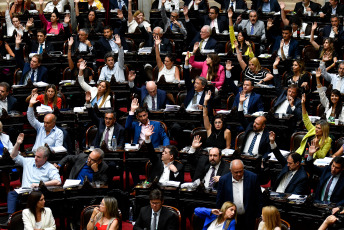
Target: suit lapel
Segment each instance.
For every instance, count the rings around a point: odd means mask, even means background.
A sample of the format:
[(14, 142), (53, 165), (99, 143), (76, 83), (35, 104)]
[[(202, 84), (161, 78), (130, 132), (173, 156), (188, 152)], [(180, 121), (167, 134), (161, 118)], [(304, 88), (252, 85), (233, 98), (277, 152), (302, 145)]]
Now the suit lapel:
[(250, 96), (247, 111), (248, 109), (248, 112), (249, 114), (253, 103), (255, 99), (255, 94), (253, 91)]

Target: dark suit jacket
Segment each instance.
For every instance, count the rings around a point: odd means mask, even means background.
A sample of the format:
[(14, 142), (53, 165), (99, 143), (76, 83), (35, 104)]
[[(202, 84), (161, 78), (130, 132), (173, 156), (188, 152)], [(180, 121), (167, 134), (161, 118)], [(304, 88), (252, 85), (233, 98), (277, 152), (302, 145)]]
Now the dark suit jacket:
[[(302, 195), (306, 195), (309, 193), (308, 188), (308, 177), (306, 172), (303, 167), (302, 165), (290, 181), (288, 185), (285, 190), (285, 193), (289, 193)], [(289, 169), (287, 165), (287, 159), (283, 156), (278, 148), (272, 149), (274, 154), (277, 159), (282, 166), (282, 170), (278, 176), (273, 186), (273, 191), (276, 191), (281, 181), (285, 175), (285, 174), (289, 172)]]
[[(325, 15), (326, 13), (326, 17), (330, 17), (332, 13), (332, 7), (329, 2), (326, 2), (324, 6), (321, 9), (321, 13), (322, 11)], [(341, 16), (343, 16), (344, 14), (344, 5), (343, 5), (338, 2), (338, 4), (336, 10), (336, 15)]]
[[(224, 30), (228, 30), (228, 25), (227, 21), (224, 20), (220, 18), (220, 15), (219, 17), (218, 15), (217, 20), (219, 31), (221, 34)], [(202, 24), (203, 25), (209, 25), (210, 27), (211, 23), (211, 20), (208, 15), (202, 15), (197, 11), (196, 10), (196, 15), (198, 15), (198, 18)]]
[[(243, 200), (245, 211), (245, 223), (246, 229), (253, 229), (252, 226), (254, 226), (256, 218), (260, 216), (262, 208), (261, 199), (262, 194), (261, 191), (257, 175), (255, 173), (245, 170), (244, 169), (243, 188)], [(221, 177), (219, 181), (218, 188), (216, 203), (216, 208), (221, 208), (224, 202), (229, 201), (233, 202), (234, 200), (233, 196), (232, 179), (232, 173), (230, 172), (225, 175)]]
[[(149, 158), (152, 165), (150, 173), (148, 180), (149, 182), (153, 182), (156, 177), (159, 180), (162, 174), (163, 174), (164, 168), (163, 162), (161, 161), (161, 157), (158, 156), (155, 152), (155, 151), (151, 141), (150, 143), (146, 143), (147, 149), (148, 147)], [(173, 165), (177, 168), (178, 172), (178, 174), (176, 177), (172, 171), (170, 171), (169, 181), (176, 181), (183, 182), (184, 180), (184, 168), (183, 164), (178, 161), (173, 161)]]
[[(170, 144), (170, 141), (168, 137), (165, 132), (165, 131), (160, 122), (150, 120), (150, 124), (154, 126), (154, 132), (151, 137), (151, 141), (154, 147), (155, 148), (159, 146), (160, 145), (166, 146)], [(141, 126), (140, 126), (138, 121), (133, 121), (134, 119), (134, 115), (129, 115), (127, 118), (125, 126), (126, 129), (129, 129), (134, 131), (134, 137), (133, 142), (134, 144), (138, 144), (139, 139), (141, 131)]]
[[(270, 13), (271, 11), (278, 12), (281, 10), (280, 7), (280, 6), (277, 0), (269, 0), (270, 4)], [(258, 0), (257, 4), (257, 8), (254, 10), (258, 11), (257, 10), (262, 8), (263, 6), (263, 2), (262, 0)]]
[[(317, 14), (319, 13), (321, 9), (321, 5), (317, 3), (310, 1), (309, 9), (310, 7), (312, 11)], [(299, 10), (303, 15), (304, 9), (302, 2), (297, 2), (295, 5), (294, 12), (298, 12)]]
[[(24, 59), (22, 55), (22, 51), (21, 49), (19, 50), (15, 50), (15, 57), (17, 65), (21, 70), (22, 68), (22, 76), (20, 80), (20, 85), (24, 84), (26, 74), (31, 71), (30, 64), (29, 62), (24, 62)], [(46, 82), (48, 82), (48, 76), (46, 67), (42, 66), (39, 66), (37, 70), (37, 82), (41, 81)]]
[[(251, 114), (252, 114), (258, 111), (264, 111), (264, 105), (260, 94), (256, 94), (255, 92), (252, 92), (249, 99), (248, 108), (248, 113)], [(237, 107), (238, 107), (239, 103), (240, 92), (242, 91), (242, 88), (241, 88), (235, 98), (232, 108)]]
[[(230, 0), (214, 0), (217, 2), (220, 4), (221, 4), (221, 9), (225, 10), (229, 10), (228, 9), (230, 5)], [(247, 5), (245, 1), (243, 0), (236, 0), (236, 8), (234, 9), (240, 9), (247, 10)]]
[[(329, 37), (329, 36), (331, 32), (332, 26), (330, 25), (328, 25), (324, 27), (323, 30), (323, 37)], [(335, 39), (339, 39), (343, 40), (343, 28), (340, 24), (339, 26), (339, 30), (337, 35), (335, 35)]]
[[(93, 146), (94, 146), (97, 148), (99, 148), (101, 144), (101, 139), (105, 129), (106, 129), (106, 127), (104, 117), (98, 117), (93, 108), (91, 107), (92, 108), (88, 108), (88, 113), (92, 121), (98, 128), (98, 130), (95, 138), (93, 142)], [(123, 148), (125, 143), (124, 136), (124, 129), (121, 125), (116, 122), (114, 125), (114, 129), (113, 134), (116, 138), (117, 142), (117, 146)]]
[[(168, 103), (166, 95), (166, 92), (163, 90), (158, 89), (157, 92), (157, 101), (156, 103), (158, 111), (159, 109), (163, 109), (165, 108), (167, 103)], [(144, 104), (144, 100), (147, 95), (149, 95), (145, 85), (140, 88), (134, 87), (133, 90), (137, 93), (141, 95), (141, 97), (140, 104), (142, 105)]]
[[(297, 120), (301, 120), (302, 118), (302, 111), (301, 102), (300, 98), (296, 98), (294, 102), (294, 104), (295, 108), (293, 112), (290, 105), (289, 104), (287, 110), (287, 114), (293, 114)], [(275, 102), (273, 106), (274, 106), (274, 109), (277, 109), (279, 105), (280, 105), (286, 100), (287, 96), (287, 90), (284, 90), (278, 97)]]
[[(72, 54), (75, 54), (75, 52), (79, 51), (79, 47), (80, 43), (79, 38), (78, 36), (74, 36), (74, 43), (72, 47)], [(96, 54), (96, 49), (97, 49), (95, 45), (95, 42), (91, 41), (90, 41), (92, 46), (93, 46), (92, 52), (90, 49), (89, 51), (89, 47), (87, 47), (87, 51), (85, 52), (90, 53), (94, 55)]]
[[(268, 155), (271, 151), (270, 143), (269, 138), (269, 131), (265, 128), (264, 130), (260, 141), (258, 150), (258, 154), (264, 157), (264, 158), (268, 156)], [(246, 143), (248, 137), (250, 133), (253, 129), (253, 122), (249, 123), (247, 121), (245, 117), (244, 116), (243, 111), (238, 111), (238, 114), (239, 120), (242, 125), (245, 129), (245, 132), (242, 146), (240, 150), (240, 153), (243, 154), (244, 147)]]
[(11, 112), (11, 111), (16, 109), (16, 107), (17, 99), (14, 97), (10, 95), (8, 95), (7, 98), (7, 112)]
[[(118, 5), (118, 1), (116, 0), (110, 0), (110, 9), (119, 9)], [(125, 2), (126, 9), (128, 9), (128, 0), (121, 0)]]
[[(79, 155), (69, 155), (63, 158), (58, 164), (62, 167), (68, 162), (69, 163), (73, 165), (73, 166), (70, 173), (68, 178), (71, 179), (76, 179), (84, 166), (85, 165), (88, 158), (88, 155), (84, 153), (80, 153)], [(94, 173), (93, 177), (93, 181), (99, 181), (108, 182), (108, 178), (107, 174), (108, 166), (103, 160), (98, 166), (98, 172)]]
[[(289, 48), (288, 56), (292, 58), (290, 59), (297, 59), (298, 56), (300, 56), (299, 44), (298, 41), (292, 38), (291, 37)], [(275, 36), (275, 41), (272, 50), (272, 52), (278, 52), (278, 50), (279, 50), (282, 37), (281, 36), (277, 36), (276, 38)]]
[[(207, 12), (208, 8), (208, 7), (205, 1), (206, 0), (201, 0), (203, 1), (199, 4), (198, 9), (201, 10), (206, 10)], [(188, 6), (190, 4), (191, 0), (184, 0), (184, 5)], [(194, 9), (193, 7), (189, 10), (193, 10)]]
[[(309, 161), (306, 161), (306, 168), (308, 172), (313, 173), (319, 176), (320, 176), (320, 180), (316, 189), (315, 194), (315, 199), (317, 200), (321, 200), (321, 195), (323, 190), (331, 176), (332, 176), (331, 171), (331, 165), (329, 165), (325, 167), (320, 167), (316, 166), (313, 164), (313, 160)], [(344, 204), (344, 173), (342, 172), (337, 182), (332, 194), (330, 198), (331, 203), (336, 203), (336, 207)]]
[[(178, 230), (178, 220), (177, 216), (166, 208), (162, 207), (160, 215), (157, 229), (160, 230)], [(151, 229), (151, 222), (152, 210), (150, 206), (146, 206), (141, 208), (140, 213), (137, 219), (133, 228), (135, 230)]]

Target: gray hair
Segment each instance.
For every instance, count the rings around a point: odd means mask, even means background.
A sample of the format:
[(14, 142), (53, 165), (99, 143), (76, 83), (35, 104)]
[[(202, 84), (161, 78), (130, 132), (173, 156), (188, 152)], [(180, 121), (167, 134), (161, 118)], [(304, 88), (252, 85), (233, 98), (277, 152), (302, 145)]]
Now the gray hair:
[(209, 25), (205, 25), (201, 28), (206, 28), (209, 34), (211, 34), (212, 31), (210, 26)]
[(344, 65), (344, 61), (340, 62), (339, 62), (338, 66), (343, 65)]
[(49, 154), (49, 152), (48, 148), (44, 146), (41, 146), (37, 148), (36, 153), (39, 152), (43, 152), (43, 156), (46, 158), (48, 158)]
[(179, 17), (179, 11), (175, 9), (176, 10), (174, 10), (170, 13), (177, 13)]
[(96, 153), (100, 154), (100, 156), (99, 160), (103, 160), (104, 156), (104, 151), (103, 150), (99, 148), (96, 148), (92, 151), (98, 152)]
[(194, 79), (199, 79), (200, 80), (202, 85), (205, 86), (207, 86), (207, 79), (203, 77), (199, 76), (195, 76), (197, 77)]
[[(242, 160), (238, 159), (234, 159), (240, 161), (243, 166), (245, 166)], [(232, 169), (232, 163), (234, 160), (230, 162), (230, 169)]]
[(89, 30), (86, 28), (82, 28), (78, 30), (80, 31), (78, 32), (85, 32), (86, 36), (87, 35), (89, 34)]
[(160, 27), (158, 26), (154, 28), (154, 30), (157, 29), (159, 29), (159, 34), (162, 35), (163, 33), (163, 29)]

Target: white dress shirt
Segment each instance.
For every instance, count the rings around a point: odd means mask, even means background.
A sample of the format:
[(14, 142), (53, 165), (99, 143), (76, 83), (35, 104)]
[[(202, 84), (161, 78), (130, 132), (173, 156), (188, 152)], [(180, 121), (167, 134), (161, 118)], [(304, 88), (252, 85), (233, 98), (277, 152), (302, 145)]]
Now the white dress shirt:
[[(150, 126), (150, 120), (148, 120), (147, 125), (142, 124), (144, 123), (139, 122), (139, 126), (141, 126), (141, 131), (139, 139), (139, 144), (143, 144), (142, 143), (145, 139), (145, 134), (146, 130), (148, 130)], [(130, 112), (129, 115), (131, 115)]]
[(40, 48), (42, 44), (42, 53), (44, 51), (45, 47), (45, 42), (44, 42), (40, 44), (38, 44), (38, 49), (36, 53), (39, 54), (40, 54)]
[[(287, 110), (290, 104), (288, 100), (287, 101), (287, 97), (284, 102), (279, 105), (276, 110), (275, 113), (281, 113), (286, 114), (287, 112)], [(295, 105), (291, 107), (291, 110), (294, 111), (295, 107)]]
[(231, 6), (232, 3), (233, 5), (232, 6), (234, 13), (236, 9), (236, 1), (230, 1), (229, 5), (227, 10), (229, 10)]
[(326, 81), (330, 82), (333, 86), (333, 89), (336, 89), (340, 91), (342, 95), (343, 93), (344, 95), (344, 76), (342, 77), (337, 74), (328, 73), (326, 70), (326, 67), (324, 62), (320, 62), (320, 66), (319, 66), (322, 72), (322, 76), (324, 77)]
[(204, 49), (206, 45), (208, 40), (210, 39), (208, 38), (204, 39), (203, 42), (201, 40), (199, 44), (201, 45), (199, 47), (200, 51), (204, 51), (202, 50)]
[(119, 48), (117, 44), (115, 42), (114, 35), (112, 38), (108, 40), (109, 43), (111, 47), (111, 50), (115, 53), (117, 53), (119, 49)]
[[(174, 6), (174, 9), (179, 11), (179, 0), (166, 0), (166, 1), (164, 5), (167, 12), (171, 12), (173, 11), (172, 6)], [(158, 10), (159, 9), (160, 11), (161, 7), (161, 0), (159, 0)]]
[(217, 18), (215, 18), (215, 19), (211, 21), (210, 26), (212, 30), (215, 26), (216, 33), (219, 33), (218, 22)]
[[(28, 81), (28, 79), (31, 79), (31, 74), (32, 76), (33, 69), (30, 70), (32, 71), (29, 71), (26, 75), (24, 83), (24, 85), (26, 85)], [(35, 69), (34, 76), (34, 81), (32, 82), (37, 82), (38, 70), (39, 69)]]
[[(197, 93), (197, 98), (196, 103), (198, 106), (203, 93), (203, 91)], [(187, 109), (192, 109), (193, 104), (192, 103), (192, 99), (187, 107)]]
[[(149, 94), (145, 97), (144, 102), (145, 103), (147, 103), (148, 109), (151, 110), (152, 110), (152, 98)], [(157, 108), (157, 93), (154, 97), (155, 103), (155, 110), (159, 110)]]
[(243, 195), (244, 197), (243, 191), (244, 193), (243, 183), (244, 177), (240, 180), (239, 181), (235, 180), (232, 176), (232, 184), (233, 198), (233, 202), (237, 207), (237, 213), (241, 215), (245, 213), (245, 210), (243, 200)]
[[(252, 153), (254, 156), (258, 155), (259, 146), (260, 142), (263, 132), (263, 129), (262, 131), (260, 131), (256, 139), (253, 150), (252, 149)], [(248, 136), (247, 140), (245, 144), (244, 151), (242, 152), (247, 153), (248, 153), (249, 148), (255, 135), (255, 132), (251, 131), (249, 135)]]
[[(285, 42), (283, 45), (283, 49), (285, 57), (288, 58), (289, 52), (290, 40), (287, 45)], [(281, 49), (279, 48), (278, 52), (278, 56), (282, 57), (281, 53)]]
[(285, 192), (285, 190), (290, 182), (297, 171), (297, 170), (293, 171), (288, 171), (284, 176), (280, 182), (280, 183), (277, 188), (276, 191), (276, 192), (283, 193)]
[[(204, 178), (204, 184), (207, 189), (209, 186), (209, 181), (211, 180), (210, 176), (211, 178), (212, 170), (213, 170), (212, 167), (214, 166), (210, 166), (210, 167)], [(214, 173), (215, 177), (217, 173), (219, 168), (220, 163), (218, 163), (218, 164), (213, 167), (215, 167), (215, 171)]]
[(8, 106), (8, 101), (6, 96), (5, 100), (0, 100), (0, 117), (2, 114), (2, 108), (6, 110), (7, 112)]
[[(165, 163), (161, 162), (163, 165), (164, 169), (162, 174), (159, 180), (160, 183), (164, 183), (165, 182), (170, 181), (170, 173), (171, 171), (169, 167), (172, 163), (173, 165), (173, 161), (171, 162), (167, 163), (169, 164), (163, 164)], [(178, 170), (175, 174), (174, 172), (174, 176), (177, 177), (179, 173)]]
[[(161, 208), (157, 213), (156, 221), (156, 225), (155, 225), (157, 229), (158, 227), (159, 219), (161, 212)], [(154, 212), (152, 209), (151, 220), (151, 226), (153, 226), (154, 216)], [(156, 230), (155, 228), (154, 230)]]
[(64, 5), (66, 4), (67, 0), (61, 0), (56, 4), (58, 5), (54, 5), (52, 1), (47, 3), (43, 11), (45, 13), (52, 13), (55, 7), (56, 7), (59, 13), (63, 13), (64, 11)]

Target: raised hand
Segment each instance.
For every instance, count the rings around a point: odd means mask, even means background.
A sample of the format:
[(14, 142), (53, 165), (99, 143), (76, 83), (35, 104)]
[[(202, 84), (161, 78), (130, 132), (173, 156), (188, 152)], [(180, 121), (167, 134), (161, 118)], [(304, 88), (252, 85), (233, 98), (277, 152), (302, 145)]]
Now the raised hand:
[(74, 41), (73, 37), (70, 37), (68, 40), (68, 46), (72, 47), (71, 46), (73, 45)]
[(316, 71), (316, 78), (320, 78), (321, 76), (321, 70), (319, 67)]
[(154, 126), (152, 125), (151, 124), (145, 132), (145, 138), (148, 139), (150, 138), (148, 137), (152, 137), (151, 136), (154, 132)]
[(312, 29), (311, 27), (312, 30), (316, 30), (317, 26), (317, 22), (314, 22), (312, 25)]
[(314, 138), (311, 142), (311, 144), (308, 143), (309, 149), (309, 153), (312, 157), (313, 155), (319, 148), (318, 146), (317, 148), (317, 142)]
[(16, 144), (17, 143), (18, 144), (22, 144), (24, 139), (24, 133), (20, 133), (17, 138)]
[(81, 1), (79, 0), (74, 0), (74, 3), (79, 3)]
[(22, 41), (21, 36), (22, 35), (17, 34), (15, 37), (15, 44), (17, 45), (21, 44)]
[(32, 97), (33, 96), (38, 93), (38, 89), (36, 88), (34, 88), (31, 93)]
[(228, 18), (232, 18), (233, 16), (233, 12), (230, 8), (228, 11)]
[(119, 35), (117, 34), (115, 34), (115, 44), (117, 44), (120, 48), (121, 46), (121, 39)]
[(33, 105), (38, 102), (37, 100), (38, 94), (36, 94), (32, 96), (30, 100), (30, 105)]
[(39, 0), (39, 4), (42, 5), (43, 5), (44, 1), (45, 0)]
[(242, 91), (241, 91), (239, 99), (239, 102), (242, 103), (247, 99), (246, 94), (246, 92)]
[(190, 57), (190, 52), (188, 50), (185, 58), (185, 62), (188, 62)]
[(194, 53), (198, 50), (200, 43), (199, 42), (195, 42), (193, 49), (193, 53)]
[(79, 70), (84, 70), (86, 68), (87, 64), (88, 63), (84, 60), (80, 63), (79, 68)]
[(117, 16), (121, 21), (124, 17), (122, 10), (119, 10), (118, 8), (117, 12)]
[(154, 38), (156, 47), (161, 44), (161, 40), (159, 36), (158, 35), (154, 36)]
[(211, 96), (211, 92), (209, 89), (204, 98), (205, 99), (203, 100), (208, 102), (210, 100)]
[(212, 209), (211, 212), (212, 214), (216, 215), (220, 215), (223, 213), (218, 209)]
[(29, 18), (26, 24), (26, 27), (29, 28), (33, 26), (34, 24), (34, 19), (33, 18)]
[(278, 56), (277, 56), (274, 63), (273, 62), (273, 67), (276, 68), (277, 68), (278, 64), (279, 65), (281, 58)]
[(195, 3), (197, 5), (198, 5), (203, 1), (201, 0), (196, 0)]
[(270, 131), (269, 134), (269, 139), (271, 144), (273, 144), (275, 141), (276, 134), (272, 131)]
[(273, 19), (271, 18), (269, 18), (267, 22), (267, 28), (271, 28), (274, 24), (273, 23)]
[(85, 92), (85, 99), (87, 103), (90, 102), (91, 98), (91, 93), (92, 92), (89, 91)]
[(166, 0), (161, 0), (161, 5), (164, 5), (166, 2)]
[(239, 15), (237, 18), (236, 23), (237, 25), (241, 23), (240, 22), (242, 21), (242, 15)]
[(135, 112), (136, 110), (137, 108), (138, 110), (139, 106), (138, 100), (139, 99), (135, 98), (132, 100), (131, 107), (131, 112)]
[(226, 70), (230, 71), (233, 67), (232, 64), (233, 63), (229, 60), (227, 60), (226, 63)]
[(285, 8), (286, 7), (284, 2), (280, 2), (280, 4), (279, 2), (281, 10), (284, 10)]
[(136, 74), (134, 70), (130, 70), (132, 71), (129, 71), (128, 77), (128, 81), (131, 82), (133, 82), (135, 80)]
[(198, 135), (194, 136), (194, 138), (192, 144), (192, 148), (196, 149), (200, 147), (201, 147), (202, 143), (201, 141), (201, 137)]
[(306, 96), (305, 93), (302, 94), (301, 103), (304, 104), (306, 100)]

